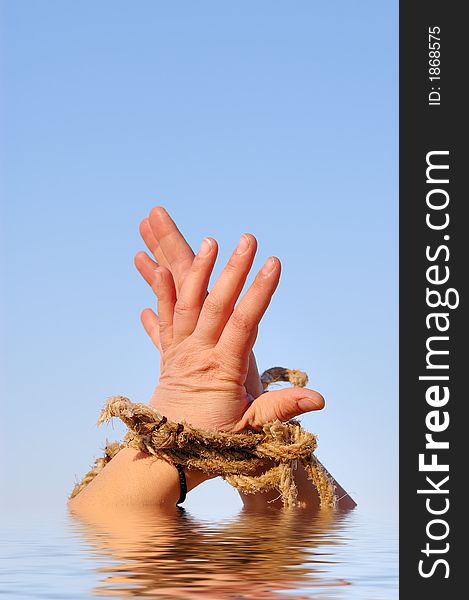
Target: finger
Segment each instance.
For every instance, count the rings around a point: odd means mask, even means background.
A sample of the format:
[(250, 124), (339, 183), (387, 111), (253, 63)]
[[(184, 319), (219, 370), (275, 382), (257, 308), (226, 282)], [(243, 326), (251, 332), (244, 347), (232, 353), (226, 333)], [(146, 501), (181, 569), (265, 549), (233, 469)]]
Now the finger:
[(159, 318), (152, 309), (147, 308), (142, 311), (140, 316), (142, 324), (146, 332), (156, 347), (161, 351), (160, 339), (159, 332)]
[(161, 348), (163, 352), (172, 342), (173, 318), (174, 308), (176, 300), (176, 292), (173, 278), (170, 271), (167, 268), (159, 266), (155, 272), (155, 281), (154, 285), (158, 301), (159, 332)]
[(303, 388), (294, 387), (274, 391), (263, 394), (256, 399), (252, 403), (244, 414), (242, 419), (235, 430), (240, 431), (248, 427), (256, 429), (261, 429), (264, 424), (276, 420), (287, 421), (307, 412), (324, 409), (325, 401), (322, 395), (315, 391)]
[[(251, 395), (254, 398), (256, 398), (263, 393), (263, 388), (258, 369), (255, 357), (252, 351), (249, 356), (249, 361), (248, 372), (246, 377), (245, 386), (247, 393)], [(254, 339), (252, 343), (254, 343), (257, 332), (257, 327), (254, 333)]]
[(252, 349), (255, 339), (254, 333), (268, 306), (279, 281), (281, 268), (279, 259), (275, 257), (269, 257), (258, 273), (253, 282), (234, 310), (221, 335), (217, 346), (222, 354), (227, 351), (232, 358), (237, 358), (244, 361)]
[(149, 257), (145, 252), (141, 251), (135, 255), (134, 260), (135, 266), (141, 275), (148, 284), (153, 287), (155, 280), (155, 272), (158, 267), (158, 263)]
[(139, 231), (142, 238), (148, 248), (160, 265), (167, 267), (169, 266), (161, 249), (159, 244), (152, 231), (148, 218), (144, 218), (141, 222), (139, 226)]
[(252, 265), (257, 247), (256, 238), (250, 234), (243, 234), (236, 248), (203, 304), (196, 330), (198, 335), (207, 343), (216, 343), (233, 311), (234, 306), (244, 285), (247, 276)]
[(171, 271), (173, 275), (177, 291), (180, 290), (185, 277), (191, 266), (194, 256), (192, 250), (165, 209), (162, 207), (156, 207), (151, 210), (149, 218), (149, 223), (154, 237), (157, 241), (162, 251), (167, 262), (167, 266)]
[(186, 276), (175, 305), (173, 327), (173, 338), (176, 343), (192, 334), (196, 327), (203, 304), (207, 294), (206, 292), (211, 274), (217, 257), (218, 247), (216, 240), (212, 238), (205, 238), (202, 242), (200, 249), (193, 261), (189, 271)]

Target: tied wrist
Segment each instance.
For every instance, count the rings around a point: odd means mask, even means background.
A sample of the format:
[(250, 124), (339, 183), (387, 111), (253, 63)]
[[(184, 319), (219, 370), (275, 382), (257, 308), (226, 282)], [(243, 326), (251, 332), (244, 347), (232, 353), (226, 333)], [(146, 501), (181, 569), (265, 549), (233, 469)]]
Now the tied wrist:
[[(179, 463), (175, 463), (174, 465), (178, 472), (180, 487), (180, 498), (176, 504), (180, 504), (184, 502), (188, 493), (194, 489), (194, 488), (208, 480), (215, 478), (218, 475), (208, 474), (197, 468), (190, 468), (186, 465), (183, 465)], [(184, 482), (180, 482), (182, 478), (184, 478)]]
[[(203, 481), (219, 475), (240, 491), (249, 494), (276, 489), (280, 492), (284, 507), (298, 507), (297, 490), (293, 474), (298, 462), (302, 464), (312, 485), (318, 489), (321, 507), (331, 508), (336, 505), (335, 483), (313, 454), (317, 444), (316, 436), (304, 430), (296, 419), (286, 422), (277, 420), (263, 424), (262, 430), (239, 433), (198, 429), (190, 424), (170, 421), (151, 406), (132, 403), (128, 398), (117, 396), (109, 399), (98, 420), (98, 425), (117, 416), (128, 428), (123, 444), (115, 444), (116, 448), (130, 447), (175, 465), (180, 485), (178, 504), (183, 503), (186, 493)], [(105, 459), (98, 459), (92, 469), (76, 487), (72, 496), (79, 492), (103, 469), (113, 453), (106, 451)], [(296, 372), (275, 367), (273, 380), (281, 380), (286, 371), (289, 381)], [(261, 466), (263, 472), (257, 475)]]
[[(317, 445), (316, 437), (303, 429), (298, 421), (281, 422), (277, 420), (263, 425), (262, 431), (241, 433), (201, 430), (186, 423), (172, 422), (148, 405), (134, 404), (126, 397), (115, 397), (110, 399), (100, 415), (99, 423), (115, 417), (120, 418), (128, 428), (124, 443), (173, 464), (184, 465), (186, 477), (189, 469), (201, 470), (204, 476), (221, 476), (241, 492), (254, 493), (266, 491), (273, 488), (278, 489), (285, 507), (298, 506), (297, 490), (293, 474), (298, 460), (304, 465), (312, 485), (316, 487), (323, 507), (335, 507), (336, 496), (334, 483), (317, 461), (313, 453)], [(259, 475), (254, 474), (260, 466), (267, 470)]]

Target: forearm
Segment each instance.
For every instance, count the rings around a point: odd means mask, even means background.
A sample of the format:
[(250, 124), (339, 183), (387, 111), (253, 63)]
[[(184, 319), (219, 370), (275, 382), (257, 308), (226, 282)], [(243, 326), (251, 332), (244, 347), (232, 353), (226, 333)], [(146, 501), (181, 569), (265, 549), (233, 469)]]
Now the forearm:
[[(298, 500), (302, 508), (310, 510), (317, 510), (320, 506), (320, 499), (317, 491), (308, 477), (303, 466), (298, 462), (294, 475), (295, 482), (298, 492)], [(272, 491), (262, 493), (250, 494), (239, 493), (244, 505), (244, 509), (257, 511), (270, 507), (280, 508), (284, 506), (277, 490), (270, 490)], [(354, 508), (356, 504), (335, 479), (329, 474), (336, 487), (336, 493), (338, 500), (338, 507), (342, 509), (349, 509)], [(260, 469), (255, 475), (259, 475), (266, 469)]]
[[(151, 508), (169, 510), (176, 510), (176, 504), (180, 495), (179, 475), (175, 466), (164, 461), (130, 448), (123, 448), (92, 481), (74, 498), (69, 502), (69, 506), (72, 511), (77, 513), (106, 511), (121, 508)], [(188, 492), (209, 478), (200, 471), (185, 469)]]

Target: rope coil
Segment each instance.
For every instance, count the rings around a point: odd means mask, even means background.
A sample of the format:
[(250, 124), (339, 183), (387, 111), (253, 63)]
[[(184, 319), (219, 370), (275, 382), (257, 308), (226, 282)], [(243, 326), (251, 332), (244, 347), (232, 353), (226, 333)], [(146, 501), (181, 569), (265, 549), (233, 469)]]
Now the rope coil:
[[(335, 486), (329, 474), (313, 454), (317, 446), (317, 437), (303, 429), (295, 418), (287, 422), (275, 421), (265, 424), (261, 432), (248, 431), (241, 433), (213, 432), (195, 428), (186, 423), (177, 423), (170, 421), (148, 405), (132, 403), (127, 397), (115, 396), (108, 400), (99, 417), (98, 425), (117, 417), (129, 428), (122, 444), (115, 442), (106, 446), (104, 457), (98, 458), (92, 468), (74, 488), (70, 496), (72, 498), (79, 494), (106, 465), (121, 448), (131, 447), (172, 464), (178, 463), (189, 468), (196, 468), (211, 476), (221, 476), (239, 491), (252, 494), (277, 489), (285, 507), (293, 507), (298, 505), (294, 473), (298, 463), (302, 464), (309, 478), (318, 491), (321, 508), (332, 508), (336, 503)], [(261, 380), (265, 391), (272, 382), (287, 381), (302, 388), (307, 382), (307, 376), (304, 372), (275, 367), (263, 373)], [(257, 476), (252, 473), (263, 467), (265, 472)]]

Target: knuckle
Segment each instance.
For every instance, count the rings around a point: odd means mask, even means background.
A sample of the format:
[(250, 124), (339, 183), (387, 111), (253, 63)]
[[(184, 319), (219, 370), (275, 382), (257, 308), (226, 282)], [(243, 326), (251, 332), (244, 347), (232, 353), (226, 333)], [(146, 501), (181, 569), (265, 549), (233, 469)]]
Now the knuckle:
[(204, 308), (205, 310), (206, 316), (210, 319), (218, 318), (223, 312), (223, 303), (213, 295), (209, 295), (206, 300), (204, 304)]
[(185, 316), (193, 310), (193, 306), (184, 300), (178, 299), (174, 307), (174, 314), (178, 316), (184, 317)]
[(164, 320), (160, 318), (159, 323), (159, 328), (160, 332), (164, 332), (168, 330), (170, 328), (171, 324), (169, 321), (165, 320)]
[(240, 332), (247, 335), (251, 334), (253, 330), (253, 326), (248, 316), (244, 312), (236, 311), (232, 314), (231, 320), (234, 327)]
[(234, 274), (238, 272), (239, 266), (237, 258), (233, 255), (234, 256), (231, 256), (227, 263), (225, 267), (225, 273), (230, 274)]

